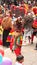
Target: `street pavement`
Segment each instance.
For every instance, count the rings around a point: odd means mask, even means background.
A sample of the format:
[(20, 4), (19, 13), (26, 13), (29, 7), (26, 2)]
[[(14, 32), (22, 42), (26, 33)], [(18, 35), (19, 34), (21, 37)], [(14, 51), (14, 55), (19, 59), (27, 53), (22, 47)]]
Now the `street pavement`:
[[(21, 48), (22, 51), (21, 52), (24, 57), (24, 63), (22, 64), (27, 65), (37, 65), (37, 50), (35, 50), (35, 44), (31, 44), (33, 45), (22, 46), (22, 50)], [(10, 58), (12, 61), (12, 65), (14, 65), (16, 60), (16, 56), (15, 53), (10, 50), (10, 48), (0, 47), (0, 48), (4, 49), (5, 55), (3, 56)]]

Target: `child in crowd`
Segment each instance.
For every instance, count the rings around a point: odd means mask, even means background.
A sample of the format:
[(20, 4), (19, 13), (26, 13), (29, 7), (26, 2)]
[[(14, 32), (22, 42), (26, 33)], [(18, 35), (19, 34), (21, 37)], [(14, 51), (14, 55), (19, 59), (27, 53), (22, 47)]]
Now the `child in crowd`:
[(24, 56), (20, 55), (18, 56), (17, 56), (15, 65), (22, 65), (22, 64), (24, 60)]

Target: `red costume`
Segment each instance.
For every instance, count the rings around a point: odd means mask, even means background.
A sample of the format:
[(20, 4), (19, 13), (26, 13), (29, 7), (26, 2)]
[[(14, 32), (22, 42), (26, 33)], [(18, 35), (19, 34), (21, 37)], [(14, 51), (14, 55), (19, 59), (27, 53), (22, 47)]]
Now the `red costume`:
[(32, 9), (35, 15), (37, 15), (37, 7), (33, 7)]
[(36, 30), (37, 26), (37, 19), (33, 21), (33, 28), (35, 28)]

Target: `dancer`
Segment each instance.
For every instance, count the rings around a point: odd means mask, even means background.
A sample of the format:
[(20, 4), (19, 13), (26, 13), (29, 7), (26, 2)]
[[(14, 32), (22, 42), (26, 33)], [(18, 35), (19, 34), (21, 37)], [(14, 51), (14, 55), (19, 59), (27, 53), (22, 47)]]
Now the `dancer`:
[[(22, 41), (22, 36), (23, 38), (22, 33), (21, 29), (22, 31), (22, 25), (20, 21), (19, 23), (18, 19), (15, 24), (15, 28), (14, 26), (15, 30), (12, 34), (13, 34), (12, 37), (12, 43), (11, 41), (10, 45), (13, 45), (11, 50), (15, 52), (15, 53), (17, 57), (20, 53), (21, 54)], [(13, 42), (13, 40), (14, 40), (14, 41)], [(10, 48), (11, 48), (11, 47), (10, 46)]]
[(7, 38), (8, 35), (11, 29), (11, 24), (12, 26), (11, 21), (12, 19), (9, 17), (5, 17), (2, 22), (3, 32), (3, 46), (9, 47), (10, 43), (8, 43), (6, 42)]

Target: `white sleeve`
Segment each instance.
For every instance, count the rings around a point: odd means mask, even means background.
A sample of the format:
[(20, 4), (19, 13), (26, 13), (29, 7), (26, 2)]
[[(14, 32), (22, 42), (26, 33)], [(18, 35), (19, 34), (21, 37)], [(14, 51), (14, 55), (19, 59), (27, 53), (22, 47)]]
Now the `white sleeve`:
[(15, 65), (23, 65), (21, 64), (17, 62), (16, 61)]

